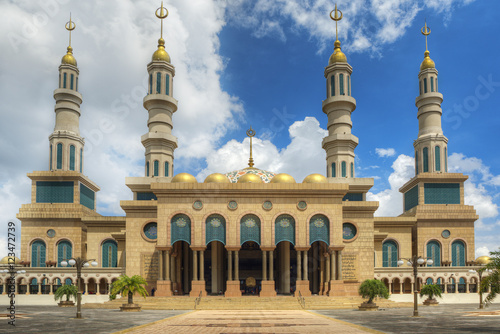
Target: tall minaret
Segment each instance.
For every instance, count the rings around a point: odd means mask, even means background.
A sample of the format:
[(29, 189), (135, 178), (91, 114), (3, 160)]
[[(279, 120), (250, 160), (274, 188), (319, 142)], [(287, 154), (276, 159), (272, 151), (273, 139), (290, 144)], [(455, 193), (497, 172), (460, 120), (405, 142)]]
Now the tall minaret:
[(426, 50), (424, 54), (425, 57), (420, 67), (419, 77), (419, 95), (416, 99), (416, 105), (418, 109), (419, 130), (418, 137), (414, 142), (415, 154), (415, 169), (416, 175), (423, 172), (428, 172), (432, 173), (439, 172), (447, 172), (447, 144), (448, 140), (443, 134), (441, 123), (442, 112), (441, 105), (444, 96), (438, 92), (438, 71), (436, 70), (434, 61), (429, 57), (430, 53), (428, 50), (427, 37), (431, 32), (426, 23), (421, 31), (426, 40)]
[(172, 119), (173, 114), (177, 109), (177, 100), (172, 97), (173, 87), (173, 78), (175, 74), (175, 68), (170, 62), (170, 57), (165, 49), (165, 41), (162, 36), (163, 30), (163, 21), (168, 15), (168, 10), (163, 7), (163, 1), (161, 7), (157, 9), (156, 15), (161, 21), (161, 37), (158, 41), (158, 49), (153, 53), (152, 60), (147, 66), (149, 77), (148, 95), (144, 98), (143, 102), (144, 108), (148, 110), (149, 115), (148, 122), (149, 132), (145, 134), (140, 138), (145, 148), (145, 176), (152, 176), (171, 177), (173, 174), (173, 155), (174, 151), (177, 147), (177, 138), (171, 134), (173, 128)]
[(79, 72), (76, 60), (73, 55), (73, 50), (71, 46), (71, 31), (75, 29), (75, 24), (71, 19), (66, 24), (66, 28), (69, 32), (69, 45), (67, 49), (67, 54), (63, 56), (59, 70), (59, 88), (54, 91), (54, 98), (56, 102), (55, 108), (56, 118), (54, 131), (49, 137), (50, 147), (49, 166), (49, 170), (77, 171), (82, 173), (83, 169), (83, 156), (84, 140), (80, 135), (79, 126), (80, 110), (80, 106), (82, 102), (82, 96), (78, 91), (78, 78)]
[(356, 109), (356, 101), (351, 95), (351, 82), (350, 77), (352, 73), (352, 68), (347, 62), (345, 54), (341, 51), (340, 42), (338, 39), (337, 23), (342, 19), (343, 15), (341, 11), (337, 9), (337, 4), (334, 9), (330, 14), (331, 19), (336, 22), (336, 39), (334, 43), (334, 51), (329, 60), (329, 64), (325, 69), (324, 75), (327, 80), (327, 97), (323, 102), (323, 112), (328, 115), (328, 126), (329, 135), (323, 139), (322, 146), (325, 150), (327, 155), (327, 177), (355, 178), (355, 157), (354, 150), (358, 144), (358, 138), (351, 133), (352, 126), (351, 113)]

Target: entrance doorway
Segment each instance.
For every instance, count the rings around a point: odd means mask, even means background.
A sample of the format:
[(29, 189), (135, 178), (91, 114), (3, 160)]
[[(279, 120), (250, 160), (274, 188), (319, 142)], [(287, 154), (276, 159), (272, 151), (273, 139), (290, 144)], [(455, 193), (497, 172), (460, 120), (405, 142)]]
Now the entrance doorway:
[(223, 295), (226, 289), (227, 271), (227, 251), (222, 242), (218, 241), (212, 241), (207, 246), (204, 252), (204, 263), (203, 265), (204, 275), (206, 282), (206, 290), (208, 295)]
[(242, 244), (239, 254), (239, 269), (240, 289), (243, 295), (258, 295), (261, 289), (262, 273), (262, 252), (258, 243), (252, 241), (248, 241)]
[(172, 253), (171, 272), (172, 288), (174, 295), (180, 295), (189, 294), (191, 287), (192, 274), (192, 270), (190, 270), (193, 266), (192, 255), (192, 251), (189, 245), (186, 241), (176, 241), (172, 247)]
[(297, 270), (297, 253), (294, 248), (293, 244), (288, 241), (281, 241), (276, 247), (274, 263), (275, 273), (274, 272), (275, 282), (275, 287), (278, 294), (287, 295), (293, 294), (296, 290)]
[(312, 294), (325, 294), (326, 278), (326, 273), (327, 269), (326, 264), (326, 257), (328, 254), (328, 246), (325, 242), (321, 241), (314, 241), (308, 251), (308, 277), (310, 284), (310, 290)]

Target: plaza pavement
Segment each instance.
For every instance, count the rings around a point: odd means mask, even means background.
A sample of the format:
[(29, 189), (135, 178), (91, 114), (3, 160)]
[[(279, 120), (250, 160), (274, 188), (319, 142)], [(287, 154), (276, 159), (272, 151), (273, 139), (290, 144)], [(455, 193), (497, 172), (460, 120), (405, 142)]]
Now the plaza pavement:
[[(288, 310), (221, 310), (185, 311), (145, 310), (139, 313), (126, 313), (110, 309), (82, 309), (84, 320), (74, 319), (76, 308), (62, 308), (51, 306), (20, 306), (17, 310), (16, 328), (9, 326), (5, 317), (0, 318), (0, 333), (68, 333), (72, 334), (89, 333), (154, 333), (180, 334), (185, 333), (195, 334), (200, 333), (207, 334), (218, 333), (222, 334), (253, 333), (268, 334), (272, 333), (303, 334), (310, 333), (314, 334), (331, 333), (351, 334), (358, 333), (436, 333), (440, 334), (455, 333), (500, 333), (500, 305), (494, 305), (484, 310), (479, 311), (476, 304), (448, 304), (431, 307), (419, 306), (420, 317), (416, 318), (411, 317), (413, 308), (400, 308), (382, 309), (376, 312), (363, 312), (351, 309), (312, 311)], [(0, 309), (0, 314), (6, 311)]]

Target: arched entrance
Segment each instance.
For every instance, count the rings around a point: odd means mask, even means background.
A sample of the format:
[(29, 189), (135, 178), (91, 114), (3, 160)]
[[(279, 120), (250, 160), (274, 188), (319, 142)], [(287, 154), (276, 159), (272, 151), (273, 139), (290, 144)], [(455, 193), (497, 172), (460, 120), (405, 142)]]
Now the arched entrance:
[(262, 254), (259, 243), (252, 241), (248, 241), (243, 243), (239, 252), (239, 277), (240, 289), (243, 295), (258, 295), (261, 289), (262, 273)]
[(287, 214), (279, 215), (274, 223), (275, 233), (276, 257), (275, 261), (277, 265), (273, 266), (276, 270), (275, 277), (276, 277), (275, 288), (278, 293), (286, 295), (293, 294), (296, 289), (297, 271), (297, 253), (294, 248), (295, 242), (295, 219), (291, 216)]
[(312, 294), (326, 294), (328, 289), (327, 274), (327, 259), (329, 260), (328, 246), (325, 242), (321, 241), (314, 241), (308, 251), (308, 277), (310, 284), (309, 288)]
[(90, 278), (88, 281), (87, 286), (87, 293), (90, 295), (95, 295), (97, 292), (97, 284), (95, 279), (94, 278)]
[(192, 273), (190, 269), (192, 266), (192, 251), (186, 241), (178, 241), (173, 244), (172, 248), (171, 261), (171, 267), (170, 265), (171, 272), (172, 290), (174, 295), (180, 295), (189, 294), (191, 289)]
[(205, 290), (212, 295), (222, 295), (226, 289), (227, 270), (226, 266), (227, 260), (227, 250), (225, 249), (226, 239), (226, 220), (222, 215), (216, 214), (212, 214), (206, 219), (205, 226), (205, 241), (207, 247), (204, 252), (204, 262), (202, 265), (206, 282)]

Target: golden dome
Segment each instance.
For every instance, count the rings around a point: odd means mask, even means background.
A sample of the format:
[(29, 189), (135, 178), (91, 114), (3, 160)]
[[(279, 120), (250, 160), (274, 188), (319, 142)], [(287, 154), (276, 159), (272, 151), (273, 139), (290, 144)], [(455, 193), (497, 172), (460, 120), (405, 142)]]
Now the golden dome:
[(341, 45), (340, 41), (336, 40), (334, 43), (335, 48), (333, 53), (330, 57), (329, 61), (329, 65), (339, 62), (347, 63), (346, 55), (341, 51), (341, 49), (340, 45)]
[(204, 183), (230, 183), (229, 179), (224, 175), (220, 173), (213, 173), (206, 177), (206, 178), (204, 181)]
[(172, 178), (171, 182), (174, 183), (197, 183), (197, 182), (196, 178), (192, 175), (188, 173), (180, 173), (178, 174)]
[(77, 62), (73, 55), (72, 50), (73, 50), (71, 46), (68, 46), (67, 50), (67, 54), (62, 57), (61, 64), (67, 64), (75, 66), (77, 66)]
[[(0, 260), (0, 264), (5, 265), (12, 264), (12, 261), (9, 262), (9, 258), (12, 258), (8, 256), (6, 256)], [(14, 263), (16, 264), (18, 264), (22, 261), (19, 258), (15, 257), (14, 258)]]
[(320, 174), (314, 173), (316, 174), (311, 174), (306, 177), (303, 181), (302, 183), (326, 183), (328, 182), (326, 177)]
[(290, 175), (285, 173), (278, 173), (280, 174), (276, 174), (271, 180), (270, 183), (296, 183), (295, 179)]
[(165, 61), (169, 63), (171, 62), (170, 57), (166, 50), (165, 49), (165, 40), (162, 38), (161, 37), (158, 41), (158, 48), (154, 53), (152, 57), (152, 61)]
[(237, 182), (240, 183), (263, 183), (262, 178), (257, 175), (252, 173), (249, 173), (245, 174), (240, 177), (239, 178)]
[(475, 261), (476, 263), (480, 265), (484, 265), (488, 264), (491, 260), (492, 259), (488, 256), (482, 256), (478, 257)]
[(435, 68), (435, 64), (433, 60), (429, 57), (430, 53), (429, 51), (425, 51), (424, 55), (425, 57), (422, 63), (421, 62), (420, 70), (422, 70), (430, 68)]

